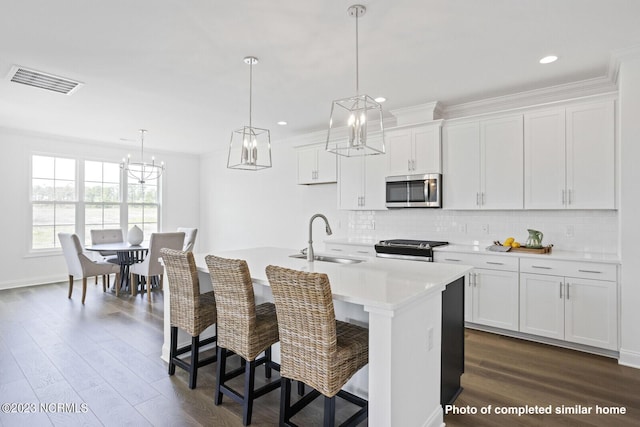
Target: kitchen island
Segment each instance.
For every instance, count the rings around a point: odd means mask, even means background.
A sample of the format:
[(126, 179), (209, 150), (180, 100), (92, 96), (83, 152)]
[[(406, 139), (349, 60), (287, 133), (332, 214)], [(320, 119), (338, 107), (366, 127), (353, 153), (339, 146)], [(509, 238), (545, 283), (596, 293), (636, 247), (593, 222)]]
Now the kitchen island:
[[(440, 401), (442, 308), (442, 293), (450, 283), (460, 280), (471, 268), (466, 266), (371, 258), (364, 258), (362, 263), (345, 264), (317, 261), (310, 263), (304, 259), (290, 258), (297, 251), (290, 249), (265, 247), (212, 253), (217, 256), (247, 260), (258, 300), (270, 300), (271, 295), (265, 269), (270, 264), (299, 270), (326, 273), (330, 281), (338, 319), (368, 324), (369, 331), (369, 365), (364, 384), (356, 378), (345, 388), (369, 400), (369, 426), (442, 426), (443, 412)], [(204, 258), (206, 254), (195, 254), (202, 293), (212, 288)], [(168, 361), (169, 329), (169, 286), (164, 286), (165, 326), (162, 358)]]

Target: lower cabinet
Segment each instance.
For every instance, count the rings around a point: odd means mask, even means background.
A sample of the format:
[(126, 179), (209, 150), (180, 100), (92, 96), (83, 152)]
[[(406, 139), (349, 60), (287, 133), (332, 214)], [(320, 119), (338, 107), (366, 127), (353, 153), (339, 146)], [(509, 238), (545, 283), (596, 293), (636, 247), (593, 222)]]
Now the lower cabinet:
[(513, 271), (506, 271), (483, 269), (476, 268), (472, 274), (473, 309), (471, 322), (484, 325), (510, 330), (518, 331), (518, 273)]
[(376, 255), (374, 244), (346, 243), (325, 242), (325, 251), (337, 255), (357, 257), (375, 257)]
[(522, 273), (520, 279), (520, 331), (541, 336), (617, 351), (617, 282), (579, 278)]
[(472, 265), (475, 269), (465, 277), (464, 316), (467, 323), (486, 326), (614, 351), (618, 351), (618, 319), (617, 266), (612, 264), (551, 259), (543, 257), (519, 257), (511, 255), (495, 255), (443, 252), (436, 251), (433, 258), (437, 262)]
[(465, 264), (473, 266), (474, 270), (465, 276), (465, 322), (472, 323), (517, 331), (519, 318), (518, 311), (518, 258), (514, 257), (452, 253), (441, 253), (435, 252), (434, 257), (435, 262)]

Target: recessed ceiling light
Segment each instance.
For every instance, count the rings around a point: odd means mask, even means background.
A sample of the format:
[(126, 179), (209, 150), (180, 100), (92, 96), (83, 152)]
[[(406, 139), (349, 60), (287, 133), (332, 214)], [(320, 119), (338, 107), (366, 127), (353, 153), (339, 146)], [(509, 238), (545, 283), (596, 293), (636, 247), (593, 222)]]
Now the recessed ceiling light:
[(379, 97), (375, 98), (375, 101), (379, 103), (382, 103), (386, 101), (386, 98), (384, 97)]
[(548, 64), (554, 62), (558, 59), (558, 57), (554, 55), (550, 55), (544, 57), (539, 60), (539, 63), (544, 64)]
[(281, 126), (286, 126), (288, 123), (285, 121), (278, 121), (277, 124)]

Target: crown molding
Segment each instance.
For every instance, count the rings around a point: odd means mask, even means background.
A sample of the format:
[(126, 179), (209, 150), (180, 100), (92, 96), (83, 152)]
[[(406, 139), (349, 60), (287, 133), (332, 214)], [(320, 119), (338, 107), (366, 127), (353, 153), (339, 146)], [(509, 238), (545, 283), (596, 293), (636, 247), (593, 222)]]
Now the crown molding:
[(603, 94), (617, 92), (617, 85), (607, 76), (594, 78), (523, 92), (450, 106), (445, 106), (443, 119), (451, 119), (472, 116), (545, 104)]
[(443, 105), (438, 101), (427, 103), (396, 109), (390, 111), (396, 118), (397, 126), (402, 126), (433, 121), (442, 118), (443, 112)]
[(616, 50), (611, 53), (610, 61), (608, 71), (608, 77), (616, 84), (618, 83), (618, 79), (619, 71), (620, 66), (623, 61), (633, 59), (640, 59), (640, 45), (630, 47)]

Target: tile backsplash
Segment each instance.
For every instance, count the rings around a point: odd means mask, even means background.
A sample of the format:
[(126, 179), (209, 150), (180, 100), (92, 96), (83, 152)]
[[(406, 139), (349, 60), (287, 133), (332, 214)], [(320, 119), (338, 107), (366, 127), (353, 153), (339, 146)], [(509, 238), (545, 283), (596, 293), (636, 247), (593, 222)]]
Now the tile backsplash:
[(347, 237), (374, 240), (393, 238), (406, 238), (436, 240), (442, 240), (457, 244), (489, 244), (496, 239), (502, 241), (509, 237), (513, 237), (522, 244), (526, 243), (529, 228), (536, 229), (544, 233), (543, 244), (553, 244), (557, 250), (582, 251), (602, 253), (618, 253), (618, 211), (530, 211), (526, 210), (512, 211), (453, 211), (437, 209), (398, 209), (385, 211), (347, 211)]

